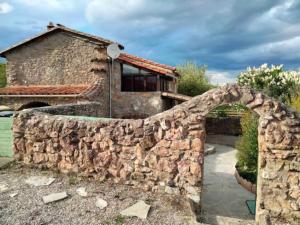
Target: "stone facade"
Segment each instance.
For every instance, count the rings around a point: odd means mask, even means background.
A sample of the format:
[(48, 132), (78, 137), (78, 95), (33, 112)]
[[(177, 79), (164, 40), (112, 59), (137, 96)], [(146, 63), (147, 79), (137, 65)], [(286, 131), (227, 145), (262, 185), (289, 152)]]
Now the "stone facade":
[(100, 45), (83, 38), (80, 38), (65, 32), (56, 32), (46, 36), (10, 52), (6, 54), (7, 62), (7, 70), (6, 70), (8, 86), (19, 85), (59, 85), (90, 84), (94, 82), (100, 77), (107, 80), (106, 72), (107, 70), (107, 58), (106, 49)]
[(259, 148), (259, 160), (256, 222), (261, 225), (282, 225), (287, 224), (298, 225), (300, 220), (300, 117), (294, 112), (290, 111), (283, 105), (249, 89), (234, 85), (230, 85), (211, 90), (167, 111), (142, 120), (106, 120), (90, 121), (71, 119), (59, 116), (51, 115), (32, 110), (19, 113), (14, 118), (13, 130), (14, 134), (14, 150), (16, 159), (20, 160), (27, 164), (31, 164), (58, 169), (63, 172), (80, 172), (95, 176), (101, 179), (112, 179), (116, 182), (122, 182), (154, 191), (164, 190), (168, 193), (183, 195), (187, 197), (196, 212), (200, 209), (203, 175), (203, 151), (205, 140), (205, 117), (211, 110), (221, 105), (238, 102), (244, 104), (260, 116), (258, 132)]
[(59, 31), (50, 34), (46, 36), (22, 46), (10, 52), (6, 53), (7, 63), (6, 72), (7, 76), (8, 86), (53, 85), (68, 85), (87, 84), (91, 85), (101, 81), (101, 91), (94, 94), (93, 99), (89, 99), (80, 97), (76, 98), (57, 96), (48, 97), (47, 95), (38, 97), (34, 96), (31, 97), (27, 96), (14, 97), (10, 96), (0, 97), (0, 104), (11, 106), (14, 110), (18, 110), (21, 106), (33, 102), (44, 102), (50, 105), (55, 105), (73, 103), (90, 100), (99, 102), (104, 106), (100, 116), (109, 117), (109, 81), (107, 73), (108, 67), (108, 57), (106, 51), (106, 47), (100, 43), (93, 42), (86, 38), (77, 36), (63, 31)]

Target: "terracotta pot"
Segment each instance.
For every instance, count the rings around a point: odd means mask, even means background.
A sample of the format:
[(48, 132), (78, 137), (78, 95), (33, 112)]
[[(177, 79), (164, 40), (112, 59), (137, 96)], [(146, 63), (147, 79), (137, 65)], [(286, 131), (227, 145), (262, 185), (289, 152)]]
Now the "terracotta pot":
[(254, 194), (256, 194), (256, 184), (254, 184), (240, 176), (238, 170), (236, 170), (235, 173), (235, 177), (238, 183), (244, 188), (248, 191)]

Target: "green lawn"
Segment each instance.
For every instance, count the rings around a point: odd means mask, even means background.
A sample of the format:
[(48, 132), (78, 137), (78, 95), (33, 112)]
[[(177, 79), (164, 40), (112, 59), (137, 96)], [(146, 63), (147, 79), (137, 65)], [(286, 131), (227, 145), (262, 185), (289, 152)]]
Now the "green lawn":
[(0, 157), (6, 156), (9, 157), (13, 156), (13, 149), (12, 151), (13, 143), (13, 136), (11, 128), (12, 128), (12, 118), (0, 118)]
[(6, 84), (6, 80), (5, 71), (6, 65), (2, 63), (0, 63), (0, 87), (4, 87)]

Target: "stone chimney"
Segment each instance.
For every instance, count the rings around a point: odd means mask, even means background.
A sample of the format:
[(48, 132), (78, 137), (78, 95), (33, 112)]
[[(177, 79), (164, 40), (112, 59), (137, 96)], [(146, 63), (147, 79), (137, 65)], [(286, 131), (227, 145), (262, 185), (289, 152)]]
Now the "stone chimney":
[(47, 30), (50, 30), (54, 28), (55, 26), (52, 22), (48, 22), (50, 23), (47, 25)]

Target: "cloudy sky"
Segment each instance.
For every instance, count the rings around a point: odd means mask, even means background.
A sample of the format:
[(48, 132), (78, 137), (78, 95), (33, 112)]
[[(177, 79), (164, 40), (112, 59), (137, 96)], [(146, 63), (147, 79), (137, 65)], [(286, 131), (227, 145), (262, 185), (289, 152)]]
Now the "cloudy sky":
[(50, 21), (63, 24), (69, 27), (117, 41), (125, 46), (125, 51), (140, 56), (168, 64), (175, 65), (183, 63), (187, 60), (193, 60), (200, 64), (206, 64), (208, 68), (208, 75), (213, 82), (220, 83), (233, 82), (237, 74), (248, 66), (257, 66), (264, 63), (275, 64), (284, 64), (287, 69), (298, 69), (300, 65), (300, 0), (294, 0), (160, 0), (35, 0), (0, 0), (0, 50), (4, 49), (15, 43), (45, 30), (45, 26)]

